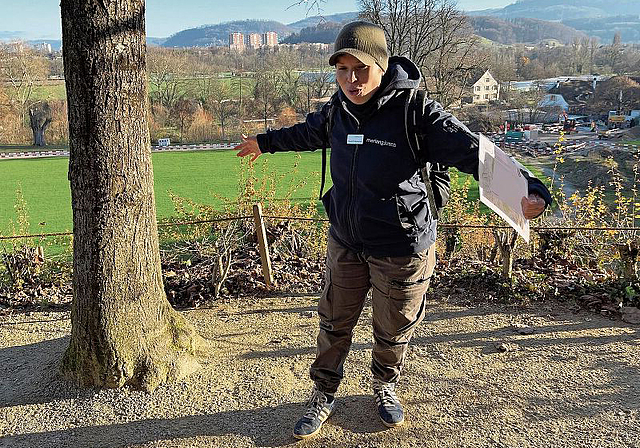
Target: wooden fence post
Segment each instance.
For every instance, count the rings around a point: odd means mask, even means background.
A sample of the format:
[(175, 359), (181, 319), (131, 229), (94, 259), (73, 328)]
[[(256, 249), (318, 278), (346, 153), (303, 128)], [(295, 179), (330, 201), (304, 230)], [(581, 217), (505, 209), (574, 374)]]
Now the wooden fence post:
[(272, 272), (265, 227), (263, 219), (261, 202), (253, 205), (253, 212), (261, 260), (264, 279), (267, 287), (271, 287), (273, 284), (273, 276)]

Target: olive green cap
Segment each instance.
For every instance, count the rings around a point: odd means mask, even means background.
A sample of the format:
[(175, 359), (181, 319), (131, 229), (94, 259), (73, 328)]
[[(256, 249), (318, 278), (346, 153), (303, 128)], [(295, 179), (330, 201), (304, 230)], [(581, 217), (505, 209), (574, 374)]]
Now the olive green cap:
[(361, 21), (357, 21), (346, 24), (337, 36), (334, 46), (334, 51), (329, 60), (329, 64), (333, 66), (336, 64), (339, 56), (345, 54), (349, 54), (355, 57), (363, 63), (369, 66), (376, 64), (386, 72), (388, 65), (388, 56), (386, 40), (384, 30), (380, 27), (372, 23)]

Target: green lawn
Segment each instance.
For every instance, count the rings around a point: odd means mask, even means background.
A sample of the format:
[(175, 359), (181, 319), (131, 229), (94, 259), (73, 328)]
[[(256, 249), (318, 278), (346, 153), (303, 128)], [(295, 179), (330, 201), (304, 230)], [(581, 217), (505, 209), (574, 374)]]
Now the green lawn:
[[(72, 229), (72, 220), (69, 184), (67, 178), (68, 158), (48, 158), (24, 160), (0, 160), (0, 233), (10, 233), (10, 220), (16, 221), (14, 209), (17, 189), (21, 186), (27, 206), (32, 233), (61, 232)], [(155, 177), (156, 204), (159, 218), (165, 218), (174, 215), (174, 210), (168, 192), (202, 203), (220, 205), (222, 201), (216, 197), (234, 198), (238, 191), (238, 180), (241, 162), (233, 150), (221, 151), (206, 151), (153, 153)], [(321, 152), (302, 153), (299, 159), (294, 152), (263, 156), (255, 163), (257, 175), (273, 177), (280, 179), (277, 190), (277, 196), (282, 197), (290, 190), (290, 185), (295, 185), (305, 179), (307, 184), (293, 195), (294, 199), (312, 198), (318, 195)], [(293, 167), (299, 160), (299, 165), (295, 173)]]
[[(72, 220), (69, 184), (67, 178), (68, 158), (46, 158), (25, 160), (0, 160), (0, 233), (7, 234), (11, 233), (10, 221), (17, 221), (14, 206), (16, 199), (16, 190), (21, 187), (27, 205), (31, 233), (48, 233), (69, 231), (72, 227)], [(233, 199), (238, 193), (241, 162), (232, 150), (153, 153), (155, 180), (156, 205), (159, 219), (176, 215), (169, 194), (170, 190), (176, 196), (191, 199), (196, 202), (222, 207), (222, 198)], [(255, 162), (256, 174), (259, 178), (278, 178), (276, 197), (282, 198), (296, 185), (305, 182), (291, 197), (296, 200), (306, 200), (317, 197), (320, 181), (321, 151), (310, 153), (284, 153), (263, 156)], [(473, 179), (469, 191), (469, 199), (478, 200), (477, 184)], [(458, 175), (457, 182), (461, 184), (467, 179), (467, 175)], [(330, 178), (327, 174), (326, 191), (330, 185)], [(541, 176), (540, 170), (534, 170), (535, 175)]]
[(44, 85), (36, 85), (33, 90), (31, 99), (36, 100), (66, 100), (66, 92), (65, 83), (62, 79), (61, 81), (54, 83), (48, 83)]

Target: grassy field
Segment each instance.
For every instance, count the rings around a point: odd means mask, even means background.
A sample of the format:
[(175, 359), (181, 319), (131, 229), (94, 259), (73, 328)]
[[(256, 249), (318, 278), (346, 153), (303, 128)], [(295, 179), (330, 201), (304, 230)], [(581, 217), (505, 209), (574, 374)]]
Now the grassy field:
[(48, 82), (44, 85), (36, 85), (33, 90), (32, 95), (32, 100), (66, 100), (66, 93), (65, 82), (62, 80), (54, 83)]
[[(31, 233), (48, 233), (69, 231), (72, 227), (72, 219), (69, 183), (67, 179), (68, 158), (45, 158), (25, 160), (4, 160), (0, 162), (0, 234), (12, 234), (11, 222), (16, 222), (17, 218), (14, 208), (17, 189), (21, 189), (27, 205)], [(153, 153), (157, 213), (159, 219), (171, 217), (176, 214), (169, 194), (190, 199), (198, 203), (209, 204), (222, 209), (223, 198), (232, 199), (238, 195), (242, 161), (236, 157), (233, 150)], [(255, 164), (256, 177), (261, 178), (277, 178), (276, 197), (282, 198), (292, 191), (291, 199), (305, 201), (317, 197), (320, 182), (321, 152), (317, 151), (312, 153), (284, 153), (262, 156)], [(473, 179), (469, 191), (469, 199), (478, 200), (477, 184)], [(461, 185), (468, 177), (460, 174), (456, 179)], [(536, 167), (533, 172), (542, 179), (541, 170)], [(327, 174), (326, 191), (330, 185), (330, 178)]]
[[(72, 228), (72, 220), (69, 183), (67, 179), (68, 158), (47, 158), (26, 160), (4, 160), (0, 162), (0, 233), (11, 233), (10, 221), (16, 222), (14, 207), (17, 189), (21, 188), (28, 208), (30, 231), (35, 233), (68, 231)], [(236, 157), (233, 150), (221, 151), (204, 151), (153, 153), (155, 179), (156, 206), (159, 218), (166, 218), (176, 214), (168, 192), (202, 203), (220, 206), (223, 198), (235, 198), (239, 189), (238, 180), (242, 161)], [(304, 199), (314, 197), (318, 195), (321, 161), (321, 152), (301, 154), (299, 158), (295, 153), (285, 153), (260, 157), (256, 163), (256, 174), (261, 177), (268, 176), (278, 178), (277, 197), (283, 197), (294, 186), (305, 180), (304, 185), (291, 196), (295, 199)]]

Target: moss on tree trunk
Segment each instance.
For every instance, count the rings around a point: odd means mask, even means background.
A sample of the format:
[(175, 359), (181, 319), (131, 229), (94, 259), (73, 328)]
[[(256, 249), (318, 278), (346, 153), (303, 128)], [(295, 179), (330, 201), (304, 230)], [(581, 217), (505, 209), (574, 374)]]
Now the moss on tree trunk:
[(179, 378), (197, 369), (197, 360), (206, 350), (206, 343), (183, 317), (171, 308), (164, 293), (160, 265), (149, 135), (147, 122), (146, 51), (144, 27), (144, 0), (62, 0), (63, 47), (70, 133), (70, 154), (69, 177), (71, 185), (74, 231), (73, 293), (71, 342), (63, 360), (62, 369), (64, 374), (87, 386), (114, 387), (129, 385), (149, 390), (164, 382)]

